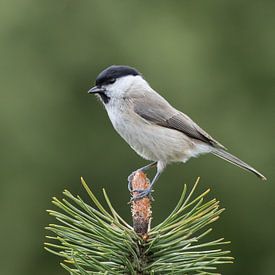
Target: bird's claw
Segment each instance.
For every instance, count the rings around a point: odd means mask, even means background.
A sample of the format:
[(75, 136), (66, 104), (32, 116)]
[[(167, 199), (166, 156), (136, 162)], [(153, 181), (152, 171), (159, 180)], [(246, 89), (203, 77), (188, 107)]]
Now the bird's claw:
[(137, 171), (135, 171), (131, 173), (128, 177), (128, 181), (131, 182), (133, 180), (134, 176), (135, 175)]
[(151, 193), (155, 191), (151, 190), (153, 189), (149, 187), (150, 188), (144, 189), (139, 189), (133, 190), (130, 192), (135, 192), (140, 193), (134, 197), (131, 198), (131, 201), (134, 201), (142, 199), (146, 197), (150, 197), (148, 198), (153, 201), (154, 200), (151, 194)]
[(133, 191), (132, 188), (132, 181), (134, 177), (134, 176), (137, 171), (135, 171), (131, 173), (128, 177), (128, 189), (131, 193)]

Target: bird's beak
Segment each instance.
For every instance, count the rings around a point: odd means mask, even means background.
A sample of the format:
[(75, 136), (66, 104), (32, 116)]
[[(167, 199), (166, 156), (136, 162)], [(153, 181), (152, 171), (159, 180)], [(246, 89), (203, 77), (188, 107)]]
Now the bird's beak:
[(92, 88), (87, 92), (90, 94), (103, 93), (107, 90), (103, 87), (96, 86)]

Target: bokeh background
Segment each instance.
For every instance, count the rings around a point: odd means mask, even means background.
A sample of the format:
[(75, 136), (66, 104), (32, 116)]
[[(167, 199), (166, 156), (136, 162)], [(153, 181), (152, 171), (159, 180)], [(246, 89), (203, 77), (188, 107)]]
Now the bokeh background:
[(138, 68), (149, 82), (176, 107), (188, 114), (212, 135), (238, 156), (264, 173), (269, 179), (267, 183), (262, 182), (254, 176), (212, 156), (204, 156), (198, 159), (193, 159), (186, 164), (169, 166), (157, 184), (154, 196), (154, 224), (160, 222), (171, 210), (176, 203), (184, 183), (192, 186), (197, 176), (201, 176), (200, 191), (210, 187), (212, 191), (209, 197), (217, 197), (226, 211), (214, 227), (213, 238), (222, 236), (233, 242), (228, 247), (236, 259), (234, 264), (219, 268), (223, 274), (238, 275), (272, 275), (275, 269), (275, 186), (273, 181), (275, 160), (274, 148), (275, 54), (275, 1), (149, 1), (35, 0), (2, 0), (0, 4), (0, 74), (1, 94), (0, 107), (1, 147), (0, 170), (1, 248), (0, 253), (1, 275), (67, 274), (58, 264), (60, 259), (43, 250), (46, 232), (44, 226), (53, 221), (44, 210), (54, 207), (50, 203), (52, 195), (60, 197), (65, 188), (88, 199), (80, 184), (80, 176), (83, 176), (96, 193), (101, 197), (101, 188), (106, 188), (118, 212), (130, 221), (128, 202), (127, 177), (130, 172), (146, 163), (132, 151), (113, 129), (101, 104), (87, 93), (99, 71), (112, 64), (126, 64)]

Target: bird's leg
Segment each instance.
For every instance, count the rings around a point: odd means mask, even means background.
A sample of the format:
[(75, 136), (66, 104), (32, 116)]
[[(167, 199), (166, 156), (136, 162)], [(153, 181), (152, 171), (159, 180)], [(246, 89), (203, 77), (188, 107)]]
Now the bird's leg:
[(138, 194), (134, 199), (135, 200), (140, 199), (142, 198), (150, 195), (152, 191), (152, 188), (154, 184), (158, 179), (161, 174), (162, 171), (157, 171), (157, 172), (152, 181), (147, 189), (143, 190), (132, 190), (135, 192), (139, 192), (139, 196)]
[(131, 193), (132, 191), (132, 181), (135, 174), (135, 173), (139, 171), (144, 172), (148, 171), (148, 170), (158, 164), (156, 163), (158, 162), (153, 162), (131, 173), (128, 177), (128, 189)]

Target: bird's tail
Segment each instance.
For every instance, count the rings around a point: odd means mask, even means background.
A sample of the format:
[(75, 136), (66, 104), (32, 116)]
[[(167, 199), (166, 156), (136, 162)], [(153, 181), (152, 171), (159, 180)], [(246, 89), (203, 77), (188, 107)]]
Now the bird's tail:
[(259, 172), (255, 169), (241, 160), (239, 159), (235, 156), (222, 149), (215, 148), (211, 153), (241, 168), (245, 170), (247, 170), (253, 173), (257, 176), (263, 180), (266, 180), (266, 177)]

